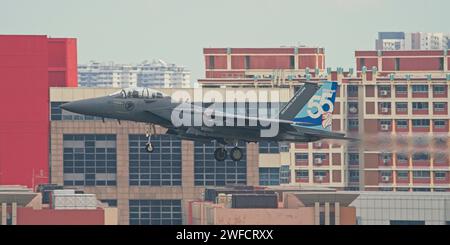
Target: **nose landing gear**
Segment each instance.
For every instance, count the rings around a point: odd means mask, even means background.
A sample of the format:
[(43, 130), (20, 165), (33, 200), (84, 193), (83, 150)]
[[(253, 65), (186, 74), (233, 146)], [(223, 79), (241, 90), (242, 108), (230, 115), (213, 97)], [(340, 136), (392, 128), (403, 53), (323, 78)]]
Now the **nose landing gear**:
[(146, 151), (150, 153), (154, 151), (154, 148), (152, 143), (151, 142), (151, 135), (156, 133), (155, 125), (153, 124), (149, 124), (146, 132), (147, 142), (145, 148)]

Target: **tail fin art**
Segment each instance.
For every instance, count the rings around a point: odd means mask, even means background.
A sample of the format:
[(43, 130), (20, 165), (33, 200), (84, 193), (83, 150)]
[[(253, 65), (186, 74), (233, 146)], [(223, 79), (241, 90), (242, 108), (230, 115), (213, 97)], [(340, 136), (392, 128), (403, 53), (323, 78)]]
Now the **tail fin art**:
[(308, 103), (304, 104), (292, 120), (294, 123), (294, 125), (321, 130), (331, 131), (332, 115), (334, 110), (334, 106), (336, 95), (336, 91), (338, 87), (337, 82), (333, 81), (324, 81), (321, 87), (312, 95), (308, 101)]

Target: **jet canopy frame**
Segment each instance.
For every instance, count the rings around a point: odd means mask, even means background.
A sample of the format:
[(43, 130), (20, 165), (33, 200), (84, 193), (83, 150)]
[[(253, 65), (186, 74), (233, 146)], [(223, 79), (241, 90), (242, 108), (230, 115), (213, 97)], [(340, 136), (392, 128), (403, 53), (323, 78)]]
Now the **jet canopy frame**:
[(120, 98), (144, 98), (149, 99), (162, 98), (168, 96), (163, 93), (159, 91), (149, 88), (139, 87), (135, 87), (137, 88), (125, 88), (114, 93), (110, 94), (110, 96)]

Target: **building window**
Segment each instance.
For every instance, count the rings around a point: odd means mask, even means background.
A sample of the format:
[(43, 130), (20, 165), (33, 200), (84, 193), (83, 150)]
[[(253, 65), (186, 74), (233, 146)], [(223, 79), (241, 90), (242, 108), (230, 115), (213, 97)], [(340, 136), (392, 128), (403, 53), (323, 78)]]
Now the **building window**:
[(433, 93), (436, 94), (445, 94), (446, 92), (446, 86), (444, 85), (433, 85)]
[[(246, 185), (247, 181), (247, 173), (246, 148), (246, 144), (240, 143), (237, 145), (244, 151), (243, 158), (239, 161), (234, 161), (228, 156), (225, 161), (216, 161), (214, 157), (214, 152), (217, 146), (215, 142), (203, 144), (199, 142), (195, 142), (194, 155), (194, 184), (197, 186), (222, 186), (236, 184)], [(228, 153), (235, 146), (227, 146)]]
[(360, 58), (359, 61), (361, 69), (363, 68), (361, 67), (364, 67), (366, 63), (365, 60), (365, 58)]
[(328, 175), (328, 171), (324, 170), (315, 170), (314, 169), (313, 174), (315, 178), (318, 177), (326, 177)]
[(413, 171), (413, 178), (430, 178), (430, 172), (428, 171)]
[(446, 107), (446, 103), (444, 102), (434, 102), (433, 105), (434, 111), (445, 111)]
[(359, 170), (349, 170), (349, 181), (352, 182), (359, 182)]
[(439, 59), (439, 70), (443, 71), (444, 69), (444, 59), (445, 58), (441, 57)]
[(397, 178), (400, 179), (408, 179), (409, 177), (408, 171), (397, 171)]
[(280, 151), (280, 146), (279, 142), (265, 141), (260, 141), (259, 144), (259, 153), (279, 153)]
[(415, 93), (428, 93), (428, 85), (412, 85), (412, 92)]
[(295, 153), (295, 159), (297, 162), (300, 161), (308, 161), (308, 153)]
[(116, 185), (116, 174), (117, 170), (116, 157), (116, 135), (74, 134), (65, 134), (63, 137), (63, 177), (65, 186), (112, 186)]
[(290, 69), (295, 69), (295, 56), (290, 56)]
[(213, 56), (209, 56), (209, 69), (215, 69), (215, 57)]
[(99, 201), (103, 202), (101, 203), (105, 203), (108, 204), (109, 207), (117, 207), (117, 200), (115, 199), (103, 199)]
[(396, 111), (399, 112), (407, 112), (408, 108), (408, 106), (407, 102), (396, 102)]
[(412, 188), (412, 191), (415, 192), (429, 192), (432, 190), (429, 188)]
[(400, 69), (400, 58), (395, 58), (395, 66), (394, 70), (397, 71), (401, 70)]
[(413, 102), (412, 105), (413, 110), (428, 110), (428, 102)]
[(399, 153), (395, 156), (397, 157), (397, 162), (402, 163), (407, 163), (409, 161), (409, 157), (408, 156), (406, 153)]
[(408, 120), (396, 120), (397, 129), (398, 128), (408, 128)]
[(446, 126), (446, 122), (448, 121), (444, 120), (434, 120), (434, 127), (437, 128), (445, 128)]
[(357, 130), (359, 126), (359, 122), (358, 119), (348, 119), (348, 129), (351, 130)]
[(414, 153), (412, 156), (412, 160), (415, 161), (429, 161), (430, 159), (430, 154), (426, 152), (417, 152), (419, 153)]
[(351, 97), (358, 97), (358, 86), (356, 85), (348, 85), (347, 88), (348, 92), (348, 96)]
[(390, 90), (391, 90), (390, 86), (383, 85), (379, 85), (381, 86), (378, 86), (378, 95), (381, 96), (388, 96), (390, 94)]
[(443, 152), (436, 152), (434, 155), (434, 163), (447, 163), (448, 161), (447, 153)]
[(244, 69), (250, 69), (251, 65), (250, 60), (250, 56), (245, 56), (244, 65)]
[(413, 127), (420, 128), (426, 128), (430, 126), (430, 121), (427, 119), (413, 119), (412, 122)]
[(308, 179), (309, 175), (308, 170), (297, 170), (295, 171), (296, 179)]
[(290, 170), (289, 165), (282, 165), (280, 168), (280, 184), (289, 184), (290, 182), (291, 171)]
[(396, 92), (396, 94), (403, 95), (407, 94), (408, 90), (407, 92), (408, 88), (407, 90), (407, 85), (397, 85), (395, 86)]
[(130, 225), (182, 225), (182, 217), (181, 200), (129, 200), (129, 221)]
[(356, 102), (348, 102), (348, 110), (349, 114), (357, 114), (358, 112), (358, 103)]
[(391, 120), (379, 120), (379, 122), (381, 129), (386, 130), (388, 130), (391, 126)]
[(434, 174), (435, 179), (443, 180), (446, 179), (446, 172), (442, 171), (436, 171)]
[(260, 166), (259, 171), (259, 184), (264, 186), (275, 185), (279, 185), (280, 183), (280, 168), (261, 168)]
[(352, 165), (358, 165), (359, 163), (359, 154), (357, 153), (348, 153), (349, 164)]
[(147, 141), (146, 135), (129, 135), (129, 185), (154, 186), (177, 186), (181, 185), (182, 160), (181, 155), (181, 140), (171, 135), (153, 135), (151, 139), (154, 149), (153, 153), (148, 153), (145, 148)]

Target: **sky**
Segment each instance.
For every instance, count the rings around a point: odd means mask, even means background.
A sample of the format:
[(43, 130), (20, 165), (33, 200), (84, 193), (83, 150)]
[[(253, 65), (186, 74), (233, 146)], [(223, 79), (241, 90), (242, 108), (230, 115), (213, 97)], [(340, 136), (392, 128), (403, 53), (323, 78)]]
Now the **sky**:
[(138, 63), (145, 60), (161, 59), (168, 62), (186, 66), (192, 73), (192, 80), (204, 77), (204, 62), (202, 52), (203, 47), (278, 47), (284, 45), (303, 45), (326, 48), (326, 67), (354, 67), (354, 50), (374, 49), (375, 41), (378, 31), (403, 31), (450, 32), (449, 19), (450, 1), (446, 0), (260, 0), (57, 0), (0, 0), (0, 34), (42, 34), (54, 37), (73, 37), (78, 39), (78, 63), (85, 63), (91, 60), (124, 63)]

